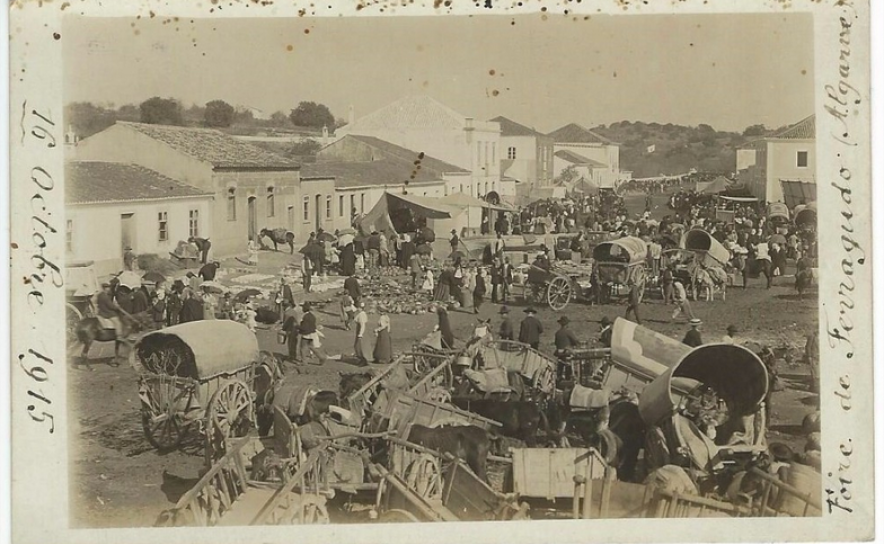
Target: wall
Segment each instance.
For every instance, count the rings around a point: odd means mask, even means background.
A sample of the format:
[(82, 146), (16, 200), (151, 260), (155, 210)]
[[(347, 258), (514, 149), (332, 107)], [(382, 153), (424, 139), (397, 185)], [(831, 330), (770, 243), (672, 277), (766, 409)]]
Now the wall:
[[(782, 188), (780, 183), (781, 179), (812, 181), (816, 181), (815, 144), (814, 140), (777, 140), (768, 142), (767, 171), (767, 184), (765, 195), (766, 202), (783, 202)], [(807, 167), (797, 167), (797, 154), (800, 150), (808, 152), (808, 162)]]
[[(295, 219), (295, 225), (293, 230), (296, 236), (296, 244), (303, 244), (308, 239), (310, 232), (315, 232), (320, 228), (327, 231), (334, 232), (337, 223), (336, 218), (338, 204), (334, 178), (325, 178), (327, 179), (302, 180), (299, 191), (294, 203)], [(330, 211), (326, 207), (326, 202), (330, 202)], [(307, 213), (305, 215), (305, 201)], [(317, 195), (318, 197), (318, 211), (317, 208)]]
[(554, 169), (554, 139), (547, 137), (538, 137), (535, 138), (536, 142), (536, 177), (538, 184), (543, 187), (551, 185), (554, 177), (553, 171)]
[[(603, 164), (607, 165), (606, 172), (598, 175), (600, 187), (613, 187), (615, 183), (621, 176), (619, 168), (619, 146), (614, 145), (571, 143), (557, 143), (553, 146), (555, 151), (564, 150), (569, 150), (582, 156), (599, 162)], [(558, 176), (564, 168), (571, 164), (555, 157), (554, 162), (554, 176)]]
[[(300, 182), (299, 173), (294, 171), (247, 170), (243, 171), (220, 170), (213, 173), (215, 195), (214, 214), (215, 220), (213, 246), (219, 256), (226, 256), (246, 253), (249, 234), (248, 202), (250, 197), (255, 197), (256, 227), (258, 231), (263, 228), (286, 228), (294, 231), (298, 240), (305, 240), (306, 236), (297, 229), (299, 223), (290, 224), (287, 211), (289, 206), (297, 206)], [(236, 188), (236, 216), (234, 221), (228, 220), (227, 209), (228, 188)], [(268, 215), (267, 187), (274, 187), (274, 216)]]
[(507, 175), (514, 177), (519, 180), (532, 185), (538, 184), (538, 175), (540, 156), (540, 151), (537, 145), (537, 139), (529, 136), (501, 136), (500, 141), (500, 155), (499, 160), (510, 160), (510, 148), (515, 148), (515, 158), (512, 164), (507, 170)]
[(757, 164), (756, 155), (757, 153), (755, 149), (738, 149), (736, 153), (736, 171), (744, 170)]
[[(767, 168), (768, 144), (765, 140), (753, 144), (749, 147), (738, 151), (738, 162), (740, 158), (739, 152), (745, 151), (744, 156), (746, 168), (737, 168), (737, 178), (738, 182), (745, 185), (748, 189), (751, 195), (762, 200), (766, 199), (767, 181)], [(751, 156), (752, 164), (748, 163)]]
[[(199, 213), (199, 235), (213, 238), (212, 203), (210, 196), (192, 198), (89, 205), (70, 205), (66, 207), (66, 219), (72, 222), (72, 246), (67, 255), (67, 260), (94, 260), (96, 272), (99, 276), (117, 272), (122, 269), (122, 237), (121, 214), (134, 213), (135, 240), (131, 247), (136, 254), (153, 253), (166, 258), (176, 248), (178, 241), (187, 239), (189, 235), (189, 212), (196, 209)], [(164, 242), (159, 241), (158, 212), (168, 212), (168, 240)]]

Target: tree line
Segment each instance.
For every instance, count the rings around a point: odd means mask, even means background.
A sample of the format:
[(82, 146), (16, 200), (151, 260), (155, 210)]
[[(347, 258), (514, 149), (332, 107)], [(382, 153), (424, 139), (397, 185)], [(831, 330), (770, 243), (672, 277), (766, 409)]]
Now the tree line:
[(331, 131), (345, 124), (344, 120), (335, 117), (326, 105), (310, 101), (302, 101), (286, 115), (283, 111), (274, 112), (268, 119), (256, 119), (251, 109), (234, 106), (221, 99), (212, 100), (202, 105), (194, 104), (187, 108), (178, 99), (155, 96), (144, 101), (138, 105), (128, 104), (116, 107), (112, 104), (95, 104), (91, 102), (72, 102), (65, 107), (66, 123), (81, 139), (101, 131), (119, 121), (125, 121), (180, 126), (201, 126), (213, 128), (238, 129), (248, 133), (250, 129), (270, 128), (281, 129), (293, 129), (297, 127), (319, 130), (326, 126)]

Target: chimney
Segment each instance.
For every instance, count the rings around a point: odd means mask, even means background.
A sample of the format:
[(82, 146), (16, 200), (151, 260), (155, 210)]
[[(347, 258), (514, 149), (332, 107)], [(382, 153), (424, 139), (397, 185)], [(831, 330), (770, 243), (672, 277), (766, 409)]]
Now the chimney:
[(355, 120), (355, 112), (354, 107), (352, 104), (349, 106), (348, 115), (348, 124), (352, 126), (354, 124)]
[(327, 125), (324, 125), (322, 129), (322, 145), (326, 147), (329, 143), (329, 131)]

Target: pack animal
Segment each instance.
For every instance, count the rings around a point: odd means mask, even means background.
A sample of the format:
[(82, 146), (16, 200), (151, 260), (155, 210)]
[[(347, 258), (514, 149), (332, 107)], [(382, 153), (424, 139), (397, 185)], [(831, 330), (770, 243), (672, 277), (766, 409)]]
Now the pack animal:
[(75, 333), (78, 343), (82, 345), (82, 350), (76, 364), (82, 364), (86, 362), (90, 348), (94, 342), (115, 342), (114, 360), (110, 365), (119, 366), (119, 349), (122, 344), (131, 349), (132, 343), (128, 337), (144, 329), (143, 325), (132, 316), (124, 315), (119, 319), (123, 327), (119, 330), (104, 328), (97, 317), (88, 317), (83, 319), (77, 324)]
[(294, 254), (294, 247), (295, 235), (294, 233), (283, 228), (277, 228), (273, 229), (263, 228), (259, 233), (262, 245), (264, 245), (263, 238), (269, 238), (273, 244), (274, 251), (279, 251), (278, 244), (285, 244), (289, 245), (291, 254)]
[(487, 459), (490, 448), (490, 440), (487, 432), (479, 427), (471, 426), (456, 426), (432, 428), (420, 425), (413, 425), (407, 438), (409, 442), (443, 453), (448, 453), (457, 458), (463, 460), (478, 477), (487, 482)]
[(500, 433), (506, 436), (524, 441), (530, 447), (537, 445), (538, 432), (542, 427), (546, 434), (549, 434), (549, 424), (546, 416), (538, 406), (532, 402), (524, 401), (505, 401), (494, 399), (473, 399), (460, 397), (453, 399), (453, 404), (458, 407), (480, 415), (503, 424)]
[(706, 301), (710, 302), (714, 301), (714, 293), (717, 289), (721, 292), (722, 300), (726, 300), (726, 292), (728, 276), (724, 269), (720, 267), (707, 267), (709, 268), (698, 267), (694, 276), (694, 299), (704, 290), (706, 294)]

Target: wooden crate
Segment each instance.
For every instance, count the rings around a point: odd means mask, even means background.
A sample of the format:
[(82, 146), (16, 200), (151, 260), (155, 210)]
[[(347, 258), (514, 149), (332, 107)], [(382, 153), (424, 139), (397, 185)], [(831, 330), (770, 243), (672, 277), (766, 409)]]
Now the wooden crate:
[(606, 464), (596, 450), (583, 448), (512, 448), (514, 492), (523, 497), (543, 498), (550, 500), (558, 498), (573, 498), (575, 491), (574, 475), (587, 475), (592, 479), (601, 479), (605, 477)]

